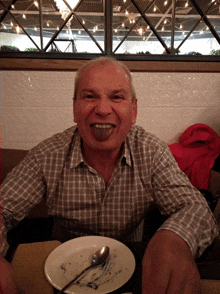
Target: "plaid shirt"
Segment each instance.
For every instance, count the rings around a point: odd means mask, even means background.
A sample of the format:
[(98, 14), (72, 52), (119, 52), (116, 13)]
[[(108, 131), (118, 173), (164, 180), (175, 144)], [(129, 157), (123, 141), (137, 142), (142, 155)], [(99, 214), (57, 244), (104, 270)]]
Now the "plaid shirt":
[(194, 255), (200, 255), (213, 240), (217, 236), (218, 232), (214, 219), (204, 198), (190, 183), (187, 177), (180, 169), (165, 143), (161, 142), (158, 138), (137, 126), (132, 126), (124, 145), (123, 153), (114, 171), (107, 187), (102, 177), (84, 161), (81, 150), (81, 139), (75, 126), (42, 142), (30, 151), (23, 161), (9, 174), (3, 183), (1, 188), (2, 208), (1, 206), (2, 223), (1, 227), (2, 231), (1, 249), (3, 256), (7, 251), (8, 245), (6, 239), (7, 232), (13, 224), (25, 217), (33, 206), (40, 202), (43, 196), (46, 195), (49, 214), (54, 216), (55, 222), (55, 235), (62, 235), (65, 240), (84, 235), (103, 235), (123, 241), (141, 241), (143, 232), (143, 219), (151, 204), (158, 204), (161, 213), (170, 216), (159, 229), (167, 229), (175, 232), (187, 242)]

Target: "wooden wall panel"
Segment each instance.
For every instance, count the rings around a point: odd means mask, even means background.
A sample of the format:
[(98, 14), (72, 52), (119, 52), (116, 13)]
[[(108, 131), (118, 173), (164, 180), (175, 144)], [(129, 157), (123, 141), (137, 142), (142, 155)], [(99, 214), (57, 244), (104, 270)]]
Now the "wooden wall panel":
[[(123, 61), (128, 67), (131, 71), (142, 72), (220, 72), (220, 62), (198, 62), (170, 61)], [(87, 60), (71, 60), (49, 59), (39, 59), (17, 58), (0, 58), (0, 70), (27, 70), (60, 71), (76, 71)]]

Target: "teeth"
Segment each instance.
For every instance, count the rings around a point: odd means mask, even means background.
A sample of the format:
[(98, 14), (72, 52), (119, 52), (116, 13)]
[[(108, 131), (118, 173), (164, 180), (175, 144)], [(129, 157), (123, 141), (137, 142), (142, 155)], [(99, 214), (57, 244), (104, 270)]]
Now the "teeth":
[(101, 124), (94, 124), (94, 127), (98, 128), (107, 129), (105, 128), (110, 128), (113, 126), (110, 124), (103, 124), (105, 125)]

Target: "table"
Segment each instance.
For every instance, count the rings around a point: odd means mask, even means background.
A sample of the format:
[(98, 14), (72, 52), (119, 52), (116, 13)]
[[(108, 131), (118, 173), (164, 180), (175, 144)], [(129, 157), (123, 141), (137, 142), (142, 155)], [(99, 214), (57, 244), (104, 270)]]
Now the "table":
[[(49, 283), (46, 278), (44, 274), (44, 264), (48, 255), (58, 246), (61, 244), (59, 241), (48, 241), (44, 242), (41, 242), (22, 244), (19, 245), (14, 255), (12, 262), (12, 266), (15, 272), (15, 277), (22, 294), (54, 294), (57, 292)], [(137, 243), (125, 244), (130, 248), (134, 255), (136, 259), (136, 268), (134, 273), (132, 277), (126, 284), (116, 291), (112, 292), (115, 294), (121, 294), (127, 292), (131, 292), (134, 294), (141, 294), (141, 262), (144, 251), (146, 247), (145, 242), (139, 242)], [(219, 280), (211, 280), (203, 279), (201, 280), (202, 286), (202, 294), (215, 294), (220, 293), (220, 278), (219, 276)], [(215, 264), (210, 265), (210, 270), (214, 271), (213, 270), (213, 265), (215, 273), (220, 276), (220, 265), (219, 261)]]

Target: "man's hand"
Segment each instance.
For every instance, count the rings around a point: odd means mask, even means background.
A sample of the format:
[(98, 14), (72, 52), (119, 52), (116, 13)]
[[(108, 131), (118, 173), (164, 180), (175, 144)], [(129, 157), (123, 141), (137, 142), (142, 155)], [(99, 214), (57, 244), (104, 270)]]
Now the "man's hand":
[(150, 241), (145, 252), (142, 263), (143, 267), (142, 282), (142, 294), (196, 294), (200, 293), (200, 276), (197, 267), (190, 249), (183, 239), (173, 232), (168, 230), (162, 230), (155, 233), (155, 234)]
[(3, 294), (17, 294), (18, 292), (18, 290), (15, 282), (13, 270), (11, 264), (2, 257), (0, 255), (0, 293)]

